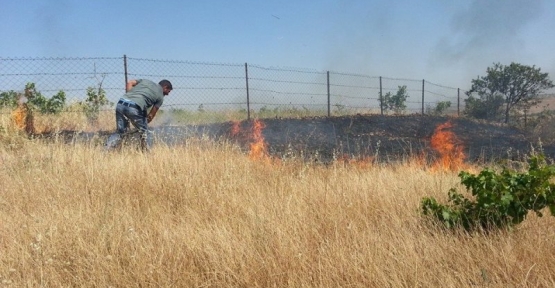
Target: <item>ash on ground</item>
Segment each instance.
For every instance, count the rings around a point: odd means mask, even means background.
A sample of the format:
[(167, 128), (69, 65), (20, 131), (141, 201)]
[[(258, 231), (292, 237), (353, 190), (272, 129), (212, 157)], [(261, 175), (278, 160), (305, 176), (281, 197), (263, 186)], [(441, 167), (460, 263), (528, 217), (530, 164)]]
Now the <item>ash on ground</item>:
[[(316, 117), (292, 119), (259, 119), (263, 122), (262, 135), (271, 158), (298, 157), (313, 161), (329, 162), (338, 157), (361, 158), (371, 157), (375, 160), (388, 162), (405, 160), (411, 157), (422, 155), (433, 157), (438, 153), (429, 144), (437, 126), (450, 121), (452, 125), (450, 129), (456, 137), (454, 145), (462, 146), (467, 162), (487, 163), (504, 159), (521, 160), (534, 151), (543, 153), (550, 158), (555, 158), (555, 147), (549, 146), (541, 147), (541, 143), (535, 143), (536, 140), (528, 139), (523, 131), (508, 126), (477, 121), (464, 118), (414, 115), (393, 116), (371, 115), (358, 115), (335, 117)], [(252, 142), (253, 119), (246, 121), (184, 126), (153, 126), (152, 131), (157, 143), (168, 145), (185, 145), (189, 139), (202, 137), (218, 141), (223, 140), (232, 141), (247, 152)], [(62, 137), (67, 143), (86, 142), (94, 142), (100, 144), (114, 131), (101, 131), (94, 133), (81, 133), (73, 131), (60, 131), (54, 137)], [(50, 138), (55, 135), (42, 135)]]

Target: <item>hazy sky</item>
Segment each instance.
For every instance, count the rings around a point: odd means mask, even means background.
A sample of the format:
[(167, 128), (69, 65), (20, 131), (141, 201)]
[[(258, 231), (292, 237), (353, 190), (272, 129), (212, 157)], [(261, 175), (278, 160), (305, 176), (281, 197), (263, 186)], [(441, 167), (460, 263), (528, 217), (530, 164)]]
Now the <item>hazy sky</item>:
[(496, 62), (507, 64), (513, 62), (540, 67), (555, 81), (555, 1), (551, 0), (357, 0), (346, 1), (336, 0), (292, 0), (282, 1), (248, 0), (195, 1), (181, 0), (156, 1), (80, 0), (0, 0), (0, 34), (3, 40), (0, 46), (0, 57), (119, 57), (126, 53), (129, 57), (224, 63), (247, 63), (270, 67), (291, 67), (322, 71), (326, 70), (378, 76), (426, 80), (451, 87), (469, 88), (471, 79), (484, 74), (487, 67)]

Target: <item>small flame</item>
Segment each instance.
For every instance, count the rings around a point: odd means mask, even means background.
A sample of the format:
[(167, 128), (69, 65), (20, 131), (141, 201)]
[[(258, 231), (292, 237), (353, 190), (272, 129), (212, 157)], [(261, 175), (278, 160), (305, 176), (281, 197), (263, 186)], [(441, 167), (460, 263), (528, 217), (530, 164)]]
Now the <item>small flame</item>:
[(260, 119), (255, 119), (253, 123), (250, 148), (249, 157), (252, 159), (263, 159), (268, 158), (267, 145), (265, 141), (263, 136), (262, 131), (265, 127), (265, 125)]
[(232, 121), (232, 125), (230, 134), (232, 138), (233, 137), (237, 136), (240, 132), (241, 128), (240, 125), (240, 121)]
[(12, 119), (15, 125), (19, 130), (24, 130), (28, 135), (34, 133), (34, 123), (32, 114), (28, 107), (25, 101), (20, 100), (18, 105), (16, 109), (12, 113)]
[(433, 167), (440, 168), (447, 170), (455, 171), (464, 166), (465, 155), (463, 152), (463, 147), (454, 133), (449, 130), (454, 125), (449, 121), (437, 126), (431, 138), (431, 147), (440, 154), (440, 158)]

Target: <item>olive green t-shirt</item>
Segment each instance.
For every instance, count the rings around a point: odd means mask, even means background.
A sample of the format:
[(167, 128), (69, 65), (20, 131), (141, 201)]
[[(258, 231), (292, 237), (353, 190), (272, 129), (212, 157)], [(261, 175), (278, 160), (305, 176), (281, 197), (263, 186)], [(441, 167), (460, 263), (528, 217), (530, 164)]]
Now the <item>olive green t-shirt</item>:
[(134, 102), (138, 105), (145, 111), (153, 106), (159, 108), (163, 105), (164, 98), (162, 86), (150, 80), (144, 79), (138, 79), (136, 85), (129, 91), (123, 97)]

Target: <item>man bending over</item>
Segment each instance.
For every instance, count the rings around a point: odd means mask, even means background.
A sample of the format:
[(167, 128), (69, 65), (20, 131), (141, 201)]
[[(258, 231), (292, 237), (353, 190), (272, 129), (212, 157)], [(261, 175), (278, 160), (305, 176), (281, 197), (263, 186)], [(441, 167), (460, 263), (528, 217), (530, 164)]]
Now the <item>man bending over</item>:
[[(172, 90), (172, 85), (170, 81), (166, 80), (161, 80), (158, 84), (152, 81), (144, 79), (128, 80), (126, 87), (126, 92), (123, 97), (118, 100), (116, 107), (116, 127), (117, 131), (109, 137), (106, 145), (107, 149), (111, 149), (117, 147), (121, 144), (123, 134), (130, 128), (130, 123), (138, 129), (141, 134), (141, 147), (143, 151), (149, 150), (152, 143), (152, 137), (148, 131), (147, 126), (152, 121), (160, 107), (162, 106), (164, 99)], [(146, 113), (150, 107), (150, 113)]]

